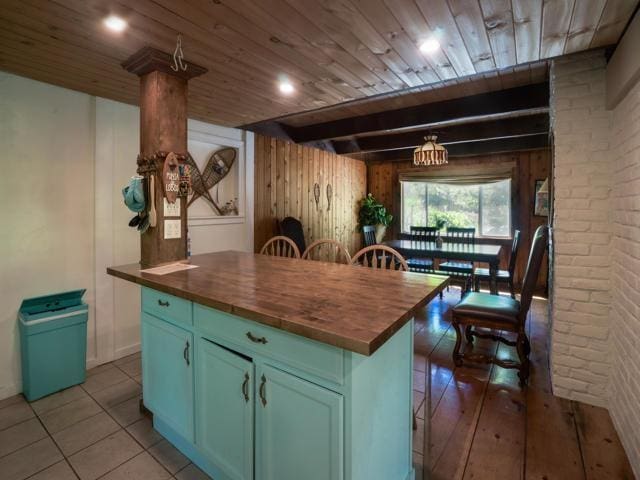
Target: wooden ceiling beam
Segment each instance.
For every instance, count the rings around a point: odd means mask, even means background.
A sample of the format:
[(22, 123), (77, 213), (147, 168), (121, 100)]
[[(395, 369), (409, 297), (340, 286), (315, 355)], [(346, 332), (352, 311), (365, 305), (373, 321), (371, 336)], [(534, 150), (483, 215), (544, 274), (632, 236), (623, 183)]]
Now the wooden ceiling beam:
[[(460, 157), (491, 154), (518, 151), (538, 149), (549, 147), (549, 137), (547, 132), (542, 134), (524, 135), (481, 141), (476, 141), (452, 144), (447, 146), (448, 153), (449, 157)], [(405, 148), (407, 149), (390, 150), (352, 155), (352, 157), (371, 162), (407, 161), (413, 158), (413, 148)]]
[[(549, 82), (540, 83), (491, 92), (399, 109), (337, 120), (324, 123), (302, 126), (291, 130), (292, 140), (298, 143), (305, 143), (379, 131), (392, 130), (429, 124), (467, 117), (488, 115), (534, 108), (545, 107), (549, 105)], [(252, 125), (245, 127), (251, 130)]]
[[(496, 120), (474, 122), (434, 129), (433, 133), (438, 134), (438, 143), (446, 145), (455, 143), (484, 140), (522, 135), (540, 134), (549, 132), (549, 114), (537, 114), (529, 116), (522, 116), (515, 118), (504, 118)], [(414, 148), (424, 143), (424, 137), (428, 132), (423, 129), (395, 134), (360, 137), (353, 139), (332, 141), (333, 146), (337, 154), (349, 154), (361, 152), (368, 152), (398, 149), (410, 147)]]

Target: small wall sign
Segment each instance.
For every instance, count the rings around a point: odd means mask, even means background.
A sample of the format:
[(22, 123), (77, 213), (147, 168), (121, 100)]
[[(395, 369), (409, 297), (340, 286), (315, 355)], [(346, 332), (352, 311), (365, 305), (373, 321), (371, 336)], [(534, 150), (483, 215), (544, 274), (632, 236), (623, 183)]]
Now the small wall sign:
[(180, 184), (180, 180), (179, 163), (177, 155), (173, 152), (170, 152), (165, 159), (162, 176), (163, 182), (164, 193), (167, 200), (171, 204), (175, 203), (177, 197), (179, 192)]

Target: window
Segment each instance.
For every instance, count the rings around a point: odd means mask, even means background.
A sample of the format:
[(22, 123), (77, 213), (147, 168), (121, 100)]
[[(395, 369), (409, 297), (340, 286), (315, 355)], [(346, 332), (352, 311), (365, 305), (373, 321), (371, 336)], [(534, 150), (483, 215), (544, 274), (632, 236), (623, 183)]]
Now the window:
[(426, 181), (401, 182), (402, 202), (402, 232), (408, 232), (411, 226), (434, 226), (437, 219), (444, 219), (449, 227), (475, 227), (478, 236), (506, 237), (510, 236), (511, 226), (511, 179), (506, 179), (495, 182), (478, 184), (461, 184), (433, 183)]

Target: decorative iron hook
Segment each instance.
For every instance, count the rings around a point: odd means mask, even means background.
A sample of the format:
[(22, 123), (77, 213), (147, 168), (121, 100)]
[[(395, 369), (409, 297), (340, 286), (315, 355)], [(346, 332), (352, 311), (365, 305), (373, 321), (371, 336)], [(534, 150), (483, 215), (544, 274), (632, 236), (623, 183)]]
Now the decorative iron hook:
[(181, 43), (182, 39), (181, 34), (178, 34), (176, 48), (173, 55), (173, 60), (174, 64), (171, 67), (173, 71), (177, 72), (180, 70), (185, 71), (187, 70), (187, 66), (186, 62), (183, 62), (184, 56)]

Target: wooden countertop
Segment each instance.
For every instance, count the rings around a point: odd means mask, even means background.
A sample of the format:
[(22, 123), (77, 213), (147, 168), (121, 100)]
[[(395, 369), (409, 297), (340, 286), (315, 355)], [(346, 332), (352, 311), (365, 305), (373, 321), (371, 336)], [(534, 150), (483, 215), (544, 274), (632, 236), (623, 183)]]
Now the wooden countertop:
[(366, 355), (371, 355), (414, 316), (415, 312), (436, 296), (448, 284), (448, 278), (415, 273), (371, 269), (340, 264), (275, 257), (232, 251), (192, 256), (191, 263), (200, 267), (164, 275), (141, 273), (139, 263), (107, 268), (107, 273), (132, 282), (321, 342)]

